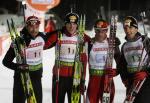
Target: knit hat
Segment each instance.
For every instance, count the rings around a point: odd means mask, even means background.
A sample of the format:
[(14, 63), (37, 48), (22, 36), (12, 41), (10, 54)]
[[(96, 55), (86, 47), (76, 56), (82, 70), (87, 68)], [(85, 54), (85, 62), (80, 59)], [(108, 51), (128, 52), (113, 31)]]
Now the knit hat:
[(124, 22), (124, 26), (130, 26), (128, 27), (134, 26), (132, 27), (138, 28), (138, 24), (136, 19), (132, 16), (127, 16), (126, 18), (125, 16)]
[(98, 21), (97, 19), (94, 25), (94, 28), (107, 29), (108, 29), (109, 24), (108, 23), (107, 21), (102, 19), (98, 19)]
[(76, 13), (71, 13), (73, 12), (69, 13), (68, 13), (65, 18), (65, 23), (76, 23), (77, 25), (79, 17)]
[(39, 25), (40, 23), (40, 21), (38, 17), (34, 16), (30, 16), (27, 18), (26, 25)]

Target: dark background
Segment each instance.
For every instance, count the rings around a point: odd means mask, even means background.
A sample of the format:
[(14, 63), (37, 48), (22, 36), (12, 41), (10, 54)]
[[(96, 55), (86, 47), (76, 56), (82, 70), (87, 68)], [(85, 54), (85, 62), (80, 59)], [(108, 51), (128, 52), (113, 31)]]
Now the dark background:
[[(105, 12), (105, 14), (104, 14), (106, 18), (105, 19), (109, 20), (110, 15), (114, 14), (118, 14), (120, 19), (118, 20), (122, 20), (125, 16), (130, 15), (135, 16), (138, 20), (140, 12), (144, 11), (148, 14), (148, 18), (149, 18), (150, 10), (150, 0), (61, 0), (60, 4), (56, 7), (49, 10), (47, 13), (53, 13), (55, 14), (63, 20), (66, 14), (71, 11), (71, 7), (73, 10), (73, 12), (75, 12), (79, 14), (79, 17), (81, 14), (85, 14), (86, 16), (86, 23), (87, 29), (91, 29), (94, 22), (97, 18), (101, 16), (101, 12), (100, 7), (103, 7)], [(21, 3), (15, 0), (2, 0), (0, 4), (0, 14), (4, 12), (6, 13), (10, 13), (19, 14), (21, 6), (20, 7)]]

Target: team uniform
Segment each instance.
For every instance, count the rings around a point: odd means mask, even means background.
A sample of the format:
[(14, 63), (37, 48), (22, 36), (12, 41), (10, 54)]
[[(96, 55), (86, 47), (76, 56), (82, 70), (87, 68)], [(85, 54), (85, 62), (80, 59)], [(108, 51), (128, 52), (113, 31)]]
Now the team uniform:
[[(36, 35), (36, 37), (31, 36), (31, 35), (28, 31), (26, 27), (24, 27), (20, 33), (20, 39), (25, 41), (25, 50), (26, 64), (19, 64), (16, 59), (16, 62), (12, 61), (15, 59), (16, 55), (14, 49), (13, 43), (12, 43), (5, 56), (3, 60), (3, 65), (10, 69), (14, 70), (14, 77), (13, 94), (13, 103), (25, 103), (26, 97), (22, 83), (21, 76), (21, 72), (24, 72), (26, 67), (24, 66), (28, 66), (28, 69), (33, 88), (35, 95), (37, 103), (42, 103), (42, 85), (41, 81), (43, 69), (42, 59), (43, 49), (45, 49), (46, 40), (48, 39), (48, 32), (47, 34), (40, 32)], [(33, 16), (31, 16), (27, 19), (27, 23), (31, 23), (33, 23), (29, 25), (37, 26), (41, 23), (40, 22), (37, 17)], [(20, 68), (23, 67), (22, 69)]]
[[(52, 99), (53, 103), (55, 103), (56, 97), (56, 82), (58, 74), (58, 70), (59, 68), (59, 76), (58, 99), (58, 103), (64, 103), (65, 95), (67, 92), (68, 99), (68, 103), (71, 103), (71, 95), (73, 83), (74, 65), (76, 53), (77, 45), (79, 42), (78, 34), (77, 34), (73, 36), (69, 36), (71, 35), (66, 31), (64, 27), (64, 29), (60, 31), (56, 31), (53, 33), (52, 33), (50, 38), (51, 38), (48, 43), (48, 45), (54, 45), (50, 47), (56, 46), (55, 47), (56, 53), (59, 52), (60, 52), (60, 54), (59, 61), (56, 57), (54, 68), (53, 66), (53, 76), (52, 93)], [(86, 65), (86, 54), (84, 53), (82, 54), (81, 54), (85, 61), (83, 62), (84, 66), (84, 77), (85, 79)], [(62, 35), (61, 38), (60, 43), (61, 41), (60, 47), (60, 51), (57, 51), (58, 35)], [(84, 42), (90, 41), (89, 40), (90, 38), (86, 35), (84, 35)], [(60, 63), (58, 68), (58, 64), (57, 66), (58, 61)], [(48, 46), (47, 48), (49, 48)]]
[[(51, 33), (50, 38), (46, 44), (47, 45), (46, 48), (50, 48), (55, 46), (55, 54), (56, 58), (55, 60), (55, 64), (53, 68), (53, 74), (52, 93), (52, 102), (55, 103), (64, 103), (66, 93), (67, 93), (68, 99), (68, 103), (71, 103), (71, 95), (73, 88), (73, 81), (75, 66), (75, 61), (79, 52), (77, 51), (78, 47), (78, 46), (82, 44), (83, 48), (85, 46), (85, 42), (89, 41), (90, 39), (90, 37), (85, 34), (83, 36), (83, 40), (80, 39), (78, 32), (77, 34), (77, 29), (78, 15), (74, 13), (68, 13), (65, 18), (65, 25), (61, 30), (57, 30)], [(81, 80), (80, 84), (81, 86), (79, 87), (82, 92), (82, 87), (84, 87), (85, 75), (86, 71), (87, 57), (85, 52), (79, 54), (80, 56), (80, 61), (82, 62), (83, 66), (83, 73), (80, 74), (84, 77)], [(73, 30), (74, 30), (73, 34), (69, 33)], [(70, 32), (68, 30), (69, 28)]]
[[(121, 65), (122, 66), (121, 71), (121, 76), (124, 83), (127, 88), (127, 93), (128, 93), (134, 81), (134, 77), (137, 72), (139, 72), (138, 69), (139, 61), (142, 60), (141, 66), (143, 71), (147, 72), (148, 75), (150, 70), (149, 59), (149, 50), (148, 50), (150, 46), (149, 45), (150, 42), (149, 39), (147, 39), (145, 44), (144, 45), (143, 40), (146, 38), (143, 36), (138, 32), (135, 36), (133, 40), (129, 40), (126, 38), (127, 41), (123, 44), (122, 48)], [(149, 74), (141, 89), (137, 95), (136, 96), (134, 103), (149, 103), (150, 88), (150, 77)], [(142, 58), (141, 55), (141, 53), (142, 54)], [(144, 46), (144, 50), (143, 48)], [(143, 52), (143, 55), (142, 53)], [(125, 82), (126, 81), (128, 82)]]
[[(133, 87), (135, 87), (139, 81), (143, 81), (146, 77), (146, 79), (144, 83), (141, 87), (139, 91), (139, 92), (133, 94), (133, 95), (135, 98), (136, 99), (132, 99), (133, 103), (147, 103), (149, 102), (150, 88), (149, 89), (150, 84), (149, 71), (150, 71), (149, 66), (149, 56), (150, 52), (149, 49), (150, 45), (150, 40), (148, 37), (144, 36), (141, 35), (138, 31), (138, 25), (137, 21), (134, 17), (130, 16), (126, 16), (124, 20), (124, 25), (123, 25), (125, 33), (126, 33), (126, 38), (125, 36), (126, 41), (123, 45), (121, 49), (121, 53), (120, 68), (120, 74), (123, 82), (127, 90), (126, 93), (127, 93), (127, 97), (131, 95), (130, 93), (133, 91)], [(126, 100), (131, 100), (128, 98), (126, 98)]]
[(56, 30), (56, 26), (52, 18), (51, 17), (44, 23), (46, 24), (44, 29), (46, 29), (43, 31), (47, 32), (51, 32)]
[[(102, 97), (104, 89), (104, 85), (105, 71), (106, 68), (105, 68), (107, 56), (108, 51), (109, 47), (108, 42), (108, 38), (102, 41), (103, 42), (98, 42), (94, 41), (94, 38), (93, 41), (88, 44), (89, 64), (89, 82), (87, 92), (87, 100), (86, 98), (87, 103), (99, 103), (99, 101), (102, 101)], [(116, 38), (116, 41), (118, 41), (118, 43), (116, 43), (115, 48), (115, 52), (114, 57), (116, 61), (117, 65), (118, 64), (120, 56), (120, 52), (119, 47), (120, 42), (117, 40), (120, 40)], [(114, 83), (112, 80), (111, 87), (111, 92), (110, 90), (111, 96), (111, 103), (113, 102), (115, 91)]]

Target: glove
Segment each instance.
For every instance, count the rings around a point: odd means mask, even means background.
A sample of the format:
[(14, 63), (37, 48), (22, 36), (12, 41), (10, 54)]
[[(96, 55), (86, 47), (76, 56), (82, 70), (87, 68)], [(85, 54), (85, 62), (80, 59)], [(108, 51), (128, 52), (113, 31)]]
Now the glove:
[(144, 78), (148, 77), (148, 73), (144, 71), (139, 71), (141, 72), (137, 72), (135, 73), (133, 78), (134, 82), (137, 82), (144, 79)]
[(18, 70), (21, 72), (25, 72), (29, 71), (29, 65), (27, 64), (19, 64), (18, 66)]
[(85, 82), (81, 82), (80, 87), (80, 92), (83, 96), (86, 89)]
[(86, 53), (81, 53), (80, 56), (80, 61), (83, 62), (87, 61), (87, 58)]
[(113, 78), (114, 77), (118, 75), (116, 74), (118, 74), (116, 69), (112, 69), (108, 68), (109, 69), (105, 69), (105, 74), (108, 75), (109, 78)]
[(119, 39), (120, 38), (115, 38), (115, 45), (120, 45), (121, 43)]

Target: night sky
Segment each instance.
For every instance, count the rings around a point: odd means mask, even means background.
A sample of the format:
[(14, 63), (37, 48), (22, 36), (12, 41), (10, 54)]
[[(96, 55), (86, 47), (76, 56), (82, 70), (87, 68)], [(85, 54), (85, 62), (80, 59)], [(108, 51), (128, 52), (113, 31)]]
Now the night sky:
[[(59, 8), (61, 8), (62, 9), (61, 7), (63, 6), (63, 10), (64, 9), (69, 8), (70, 8), (71, 5), (75, 5), (80, 9), (80, 8), (91, 9), (97, 10), (101, 5), (105, 6), (106, 9), (110, 8), (108, 7), (111, 6), (111, 10), (127, 10), (133, 8), (131, 9), (136, 9), (137, 7), (143, 9), (145, 9), (146, 5), (149, 0), (61, 0), (61, 2), (56, 9)], [(15, 0), (1, 0), (0, 7), (3, 8), (9, 9), (10, 12), (16, 12), (18, 8), (18, 2)], [(111, 1), (111, 4), (109, 4), (109, 1)], [(78, 10), (80, 11), (82, 10)]]
[[(106, 15), (108, 15), (109, 11), (117, 11), (119, 13), (120, 17), (125, 15), (132, 14), (134, 17), (138, 13), (144, 10), (149, 9), (150, 11), (150, 0), (61, 0), (60, 4), (56, 7), (50, 10), (49, 9), (49, 13), (51, 11), (55, 13), (62, 19), (64, 18), (67, 13), (71, 11), (71, 9), (72, 7), (74, 11), (80, 15), (81, 14), (86, 14), (87, 18), (87, 25), (90, 27), (92, 27), (88, 25), (93, 25), (93, 23), (97, 17), (97, 13), (100, 12), (100, 7), (103, 6), (106, 12)], [(0, 7), (0, 8), (4, 8), (10, 11), (8, 12), (10, 13), (16, 13), (16, 15), (19, 11), (21, 6), (19, 4), (16, 0), (1, 0)]]
[(15, 0), (1, 0), (0, 7), (0, 8), (4, 8), (9, 10), (9, 12), (14, 13), (18, 12), (17, 11), (18, 6), (18, 2)]

